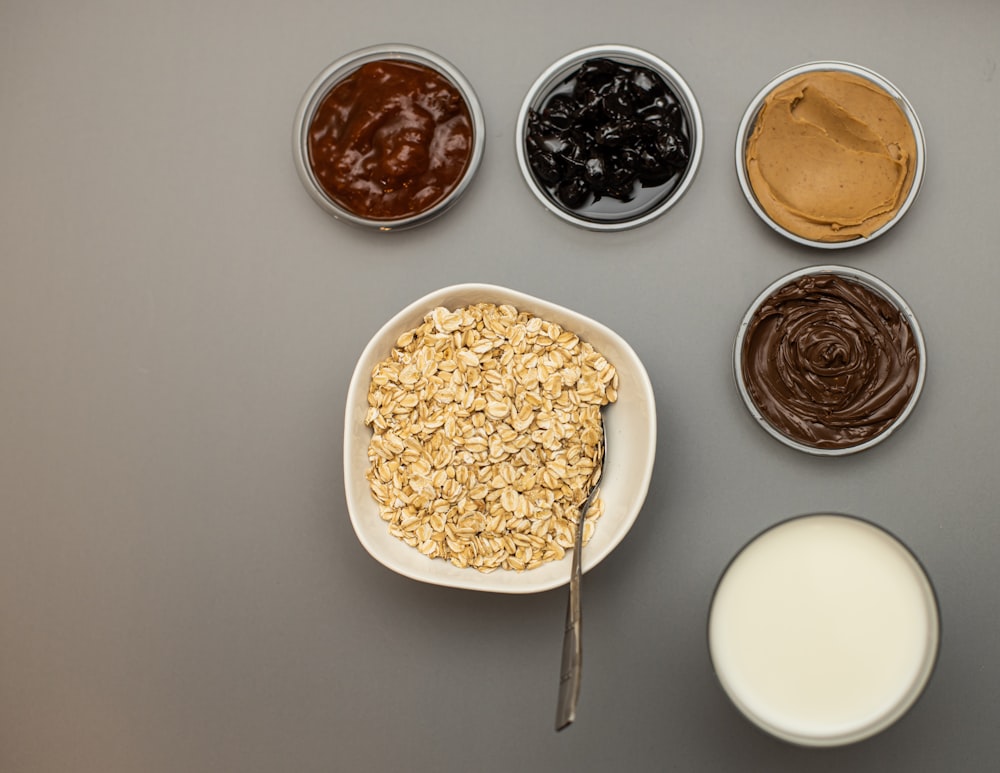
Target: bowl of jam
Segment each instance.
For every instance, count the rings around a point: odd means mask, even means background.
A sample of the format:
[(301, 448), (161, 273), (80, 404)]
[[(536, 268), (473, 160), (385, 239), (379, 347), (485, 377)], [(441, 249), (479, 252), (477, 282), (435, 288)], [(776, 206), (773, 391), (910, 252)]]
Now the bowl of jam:
[(773, 230), (796, 243), (823, 249), (842, 249), (867, 243), (893, 229), (911, 207), (921, 187), (925, 164), (925, 138), (917, 115), (905, 96), (889, 81), (867, 68), (846, 62), (818, 61), (791, 68), (774, 78), (757, 93), (743, 115), (736, 137), (736, 168), (739, 184), (751, 208)]
[(465, 193), (481, 162), (485, 137), (485, 122), (480, 103), (470, 83), (454, 65), (431, 51), (410, 45), (386, 44), (360, 49), (333, 62), (314, 79), (301, 100), (295, 119), (293, 150), (297, 172), (309, 194), (319, 206), (339, 220), (385, 232), (422, 225), (447, 211)]
[(566, 222), (592, 230), (615, 231), (637, 227), (662, 215), (681, 198), (693, 181), (702, 155), (704, 133), (699, 103), (685, 80), (665, 61), (645, 51), (628, 46), (604, 45), (584, 48), (564, 56), (547, 68), (532, 85), (522, 104), (515, 131), (517, 160), (529, 189), (549, 211)]
[(839, 456), (863, 451), (887, 439), (910, 415), (922, 391), (928, 359), (920, 326), (907, 302), (884, 281), (866, 272), (843, 266), (824, 265), (801, 269), (776, 280), (761, 292), (745, 314), (735, 340), (734, 367), (738, 390), (752, 416), (763, 429), (787, 446), (819, 456)]

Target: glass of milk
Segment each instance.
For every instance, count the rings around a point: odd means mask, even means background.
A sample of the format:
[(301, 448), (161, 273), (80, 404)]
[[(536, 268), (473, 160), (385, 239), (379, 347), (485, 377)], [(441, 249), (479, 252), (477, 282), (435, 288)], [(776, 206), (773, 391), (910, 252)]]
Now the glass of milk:
[(931, 582), (914, 555), (893, 535), (868, 521), (846, 515), (816, 514), (788, 519), (762, 532), (740, 551), (725, 570), (714, 593), (709, 615), (708, 636), (711, 659), (719, 682), (735, 706), (758, 727), (785, 741), (807, 746), (835, 746), (856, 742), (882, 731), (901, 717), (920, 696), (934, 670), (940, 641), (940, 610)]

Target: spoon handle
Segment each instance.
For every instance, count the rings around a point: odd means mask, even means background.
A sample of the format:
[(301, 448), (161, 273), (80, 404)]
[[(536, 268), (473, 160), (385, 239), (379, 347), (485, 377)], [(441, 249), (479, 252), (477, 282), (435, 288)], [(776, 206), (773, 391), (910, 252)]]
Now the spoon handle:
[(562, 730), (574, 721), (580, 690), (582, 663), (582, 626), (581, 603), (582, 555), (584, 520), (597, 487), (593, 486), (587, 499), (581, 507), (574, 542), (565, 632), (563, 640), (559, 691), (555, 726), (557, 731)]

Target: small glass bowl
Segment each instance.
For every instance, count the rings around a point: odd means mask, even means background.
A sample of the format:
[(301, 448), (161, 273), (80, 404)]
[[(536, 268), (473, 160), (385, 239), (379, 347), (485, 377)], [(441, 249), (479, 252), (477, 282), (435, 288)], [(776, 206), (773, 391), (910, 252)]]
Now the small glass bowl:
[[(515, 148), (520, 169), (530, 190), (547, 209), (562, 220), (577, 226), (596, 231), (618, 231), (633, 228), (649, 222), (666, 212), (682, 197), (693, 181), (703, 152), (704, 132), (701, 112), (693, 91), (677, 71), (659, 57), (637, 48), (620, 45), (598, 45), (577, 50), (562, 57), (546, 69), (531, 86), (521, 106), (515, 130)], [(611, 206), (605, 211), (578, 211), (565, 207), (535, 178), (528, 160), (525, 140), (530, 111), (539, 109), (562, 83), (576, 72), (585, 61), (596, 58), (606, 58), (624, 64), (644, 67), (656, 72), (677, 98), (684, 116), (690, 141), (689, 164), (674, 186), (636, 206)]]
[[(296, 169), (305, 189), (319, 206), (338, 220), (384, 232), (408, 229), (431, 221), (450, 209), (466, 191), (477, 171), (482, 159), (485, 140), (485, 119), (480, 103), (471, 85), (459, 70), (444, 58), (426, 49), (406, 44), (382, 44), (358, 50), (337, 60), (324, 69), (312, 82), (303, 97), (296, 113), (294, 125), (293, 152)], [(310, 162), (309, 145), (309, 130), (317, 110), (327, 95), (336, 85), (363, 65), (375, 61), (411, 62), (437, 71), (457, 89), (468, 107), (472, 123), (472, 151), (466, 168), (460, 181), (450, 193), (430, 208), (415, 214), (395, 219), (380, 219), (361, 216), (341, 206), (327, 194), (317, 180)]]
[[(912, 106), (903, 94), (891, 83), (876, 72), (855, 64), (837, 61), (814, 61), (794, 67), (778, 75), (758, 92), (748, 106), (739, 125), (736, 137), (735, 154), (737, 177), (743, 193), (751, 207), (764, 222), (779, 234), (799, 244), (822, 249), (843, 249), (868, 243), (887, 232), (899, 222), (910, 208), (919, 193), (924, 174), (926, 150), (926, 142), (922, 127)], [(787, 81), (805, 73), (830, 71), (846, 72), (869, 80), (888, 94), (901, 108), (913, 132), (916, 148), (914, 175), (907, 195), (892, 218), (866, 238), (861, 237), (843, 241), (829, 242), (810, 239), (788, 230), (773, 220), (760, 204), (749, 181), (746, 166), (746, 148), (765, 100), (776, 89)]]
[[(773, 282), (758, 295), (744, 316), (737, 334), (734, 349), (734, 368), (737, 387), (740, 395), (752, 416), (765, 431), (787, 446), (810, 454), (822, 456), (842, 456), (856, 453), (870, 448), (882, 442), (898, 429), (911, 413), (920, 397), (926, 376), (927, 358), (924, 338), (916, 317), (905, 300), (891, 287), (881, 279), (861, 270), (837, 265), (821, 265), (804, 268), (790, 273)], [(758, 310), (772, 295), (782, 288), (804, 277), (821, 275), (835, 275), (862, 286), (886, 300), (899, 311), (909, 326), (919, 357), (918, 368), (913, 390), (904, 407), (890, 424), (877, 434), (860, 443), (839, 447), (821, 447), (802, 442), (787, 435), (774, 426), (755, 401), (746, 383), (743, 371), (743, 348), (748, 329)]]

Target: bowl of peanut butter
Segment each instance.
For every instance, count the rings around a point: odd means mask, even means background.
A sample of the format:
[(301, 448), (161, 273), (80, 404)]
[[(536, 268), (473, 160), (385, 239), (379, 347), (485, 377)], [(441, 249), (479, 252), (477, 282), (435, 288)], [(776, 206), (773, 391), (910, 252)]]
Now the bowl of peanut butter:
[(759, 91), (748, 107), (737, 131), (736, 164), (738, 179), (749, 204), (767, 225), (787, 238), (804, 245), (828, 249), (846, 248), (870, 242), (896, 225), (909, 210), (920, 190), (925, 164), (925, 140), (918, 117), (904, 94), (880, 75), (859, 65), (833, 61), (818, 61), (797, 66), (780, 74)]

